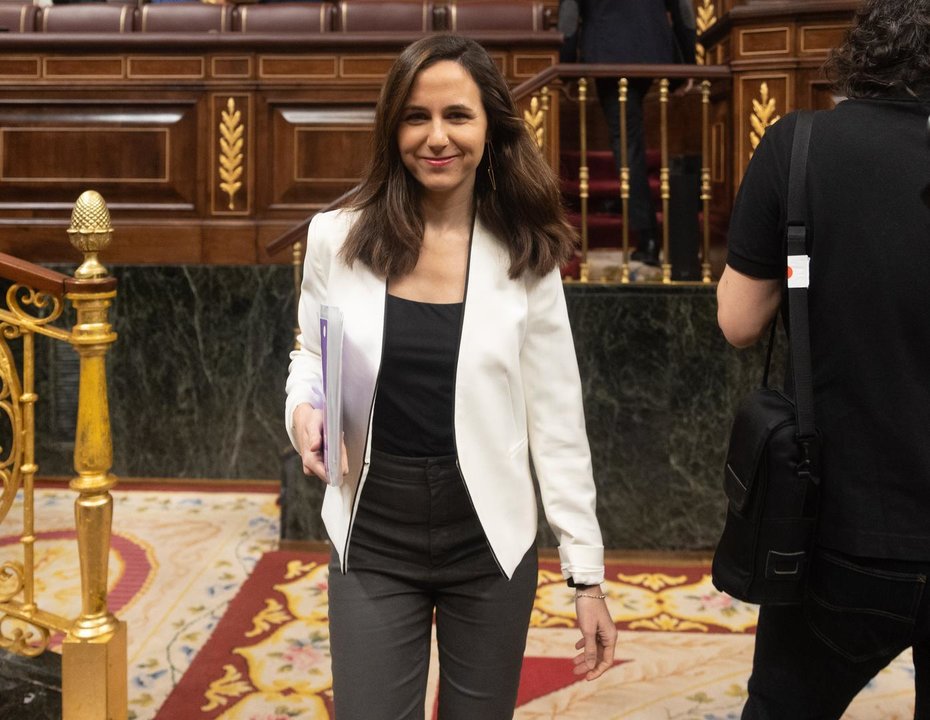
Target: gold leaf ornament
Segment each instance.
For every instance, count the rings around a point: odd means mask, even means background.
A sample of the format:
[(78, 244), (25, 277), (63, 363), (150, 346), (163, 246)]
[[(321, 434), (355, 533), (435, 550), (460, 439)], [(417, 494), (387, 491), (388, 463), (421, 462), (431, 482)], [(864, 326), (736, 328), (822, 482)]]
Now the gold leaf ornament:
[(645, 629), (665, 632), (696, 630), (704, 632), (708, 632), (708, 628), (705, 624), (680, 619), (672, 616), (667, 613), (663, 613), (651, 619), (644, 619), (629, 623), (629, 630)]
[(779, 120), (781, 115), (775, 115), (776, 105), (775, 97), (769, 97), (769, 88), (766, 82), (762, 82), (760, 86), (760, 99), (752, 99), (753, 112), (750, 116), (750, 122), (752, 129), (750, 133), (750, 142), (753, 151), (757, 148), (767, 128)]
[(237, 698), (254, 691), (254, 689), (249, 682), (243, 680), (240, 672), (232, 664), (226, 664), (224, 668), (224, 676), (212, 682), (205, 693), (207, 704), (201, 707), (201, 711), (206, 713), (228, 704), (230, 699)]
[(221, 122), (219, 126), (220, 136), (219, 176), (221, 180), (220, 188), (229, 196), (228, 209), (235, 210), (235, 196), (242, 186), (244, 135), (245, 126), (241, 121), (241, 111), (237, 109), (234, 97), (227, 98), (226, 109), (221, 112)]
[(696, 25), (699, 33), (703, 33), (717, 22), (715, 5), (713, 0), (701, 0), (701, 4), (696, 9)]
[[(717, 22), (716, 11), (713, 0), (701, 0), (700, 4), (696, 7), (696, 24), (697, 34), (701, 35)], [(697, 64), (702, 65), (707, 64), (705, 47), (699, 42), (696, 47)]]
[(307, 574), (318, 566), (318, 563), (312, 562), (305, 564), (298, 560), (292, 560), (287, 563), (286, 570), (285, 579), (292, 580)]
[(543, 147), (544, 131), (543, 123), (545, 115), (541, 107), (538, 96), (534, 95), (531, 99), (529, 109), (524, 111), (524, 118), (538, 147)]
[(245, 636), (250, 638), (258, 636), (276, 625), (280, 625), (293, 619), (291, 615), (285, 610), (281, 603), (274, 599), (265, 599), (266, 607), (253, 618), (253, 629), (245, 633)]
[(667, 587), (679, 585), (683, 584), (687, 579), (687, 575), (671, 576), (661, 573), (643, 573), (635, 575), (626, 575), (621, 573), (617, 575), (618, 579), (629, 584), (645, 587), (655, 592), (657, 592)]

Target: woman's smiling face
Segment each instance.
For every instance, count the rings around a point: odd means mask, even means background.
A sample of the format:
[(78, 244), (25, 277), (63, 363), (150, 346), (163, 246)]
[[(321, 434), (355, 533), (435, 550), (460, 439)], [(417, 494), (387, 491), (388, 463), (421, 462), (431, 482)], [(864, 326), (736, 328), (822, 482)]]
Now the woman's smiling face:
[(397, 141), (402, 163), (423, 187), (426, 196), (438, 199), (454, 199), (470, 197), (474, 189), (476, 171), (484, 152), (488, 128), (487, 118), (478, 86), (463, 66), (453, 61), (443, 60), (421, 71), (416, 77), (404, 107), (397, 133)]

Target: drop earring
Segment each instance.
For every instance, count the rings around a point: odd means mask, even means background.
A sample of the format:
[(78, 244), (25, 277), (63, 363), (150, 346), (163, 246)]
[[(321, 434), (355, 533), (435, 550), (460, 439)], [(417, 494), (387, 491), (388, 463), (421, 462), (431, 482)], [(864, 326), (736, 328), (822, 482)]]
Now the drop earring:
[(496, 181), (493, 164), (493, 151), (490, 142), (486, 142), (486, 153), (488, 160), (487, 171), (490, 183), (493, 191), (497, 191)]

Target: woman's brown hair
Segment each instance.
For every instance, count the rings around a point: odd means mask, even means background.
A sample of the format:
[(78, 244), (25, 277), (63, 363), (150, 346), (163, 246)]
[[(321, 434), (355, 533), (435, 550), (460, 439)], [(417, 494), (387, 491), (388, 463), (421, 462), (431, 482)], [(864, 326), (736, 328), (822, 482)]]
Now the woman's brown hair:
[(868, 0), (857, 10), (854, 26), (848, 31), (844, 43), (831, 54), (826, 67), (836, 90), (848, 97), (906, 97), (915, 95), (924, 99), (930, 98), (930, 0)]
[[(358, 259), (382, 277), (400, 277), (413, 270), (418, 259), (424, 230), (420, 210), (421, 185), (404, 166), (398, 149), (397, 134), (405, 103), (418, 73), (443, 60), (459, 62), (478, 86), (488, 121), (488, 146), (476, 171), (475, 196), (477, 216), (510, 251), (509, 277), (516, 278), (528, 270), (542, 275), (568, 260), (574, 252), (575, 234), (564, 217), (557, 179), (545, 161), (520, 116), (505, 81), (494, 62), (478, 43), (463, 37), (445, 34), (428, 36), (408, 46), (396, 60), (385, 81), (376, 110), (369, 167), (357, 192), (347, 203), (360, 214), (350, 230), (341, 254), (349, 265)], [(492, 162), (496, 188), (492, 188), (487, 169)]]

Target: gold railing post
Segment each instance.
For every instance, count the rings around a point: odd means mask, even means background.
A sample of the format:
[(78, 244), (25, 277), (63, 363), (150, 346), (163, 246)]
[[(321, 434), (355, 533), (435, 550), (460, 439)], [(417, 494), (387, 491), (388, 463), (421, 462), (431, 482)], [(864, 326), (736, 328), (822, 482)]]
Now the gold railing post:
[(711, 266), (709, 254), (710, 242), (710, 206), (712, 195), (709, 163), (710, 125), (709, 127), (710, 93), (711, 84), (709, 80), (705, 80), (701, 83), (702, 103), (702, 161), (701, 184), (701, 198), (703, 205), (703, 231), (701, 257), (702, 261), (702, 282), (711, 283)]
[(628, 154), (628, 134), (626, 113), (628, 100), (628, 78), (621, 78), (618, 82), (621, 168), (620, 173), (620, 192), (622, 215), (621, 279), (621, 283), (629, 283), (630, 279), (629, 258), (629, 208), (630, 186), (630, 172)]
[(587, 141), (586, 118), (587, 84), (587, 78), (580, 78), (578, 82), (580, 149), (580, 165), (579, 172), (581, 215), (581, 245), (582, 259), (579, 278), (581, 282), (587, 282), (589, 278), (588, 247), (588, 217), (589, 169), (587, 163)]
[(662, 251), (662, 283), (671, 283), (671, 268), (669, 250), (669, 226), (670, 176), (668, 152), (668, 115), (669, 93), (669, 81), (666, 77), (660, 80), (661, 154), (660, 187), (663, 216)]
[(38, 468), (35, 462), (35, 432), (34, 428), (35, 404), (38, 397), (34, 391), (35, 362), (34, 347), (34, 336), (32, 332), (24, 332), (22, 336), (23, 342), (23, 392), (19, 399), (23, 409), (23, 439), (24, 443), (23, 462), (21, 468), (23, 488), (23, 533), (21, 540), (24, 552), (24, 583), (22, 612), (31, 613), (37, 609), (35, 601), (34, 548), (36, 538), (35, 531), (34, 477)]
[(74, 505), (81, 575), (82, 610), (64, 640), (62, 652), (62, 720), (125, 720), (128, 711), (126, 626), (109, 611), (107, 604), (108, 561), (112, 523), (113, 500), (109, 492), (117, 480), (108, 472), (113, 462), (107, 394), (106, 353), (116, 338), (108, 321), (108, 309), (117, 292), (100, 281), (107, 278), (107, 270), (96, 260), (96, 254), (109, 243), (112, 231), (105, 202), (97, 193), (88, 190), (75, 203), (69, 235), (72, 243), (85, 254), (85, 261), (77, 270), (66, 296), (76, 309), (76, 323), (71, 334), (71, 342), (80, 356), (78, 412), (74, 456), (75, 477), (69, 485), (79, 495)]

